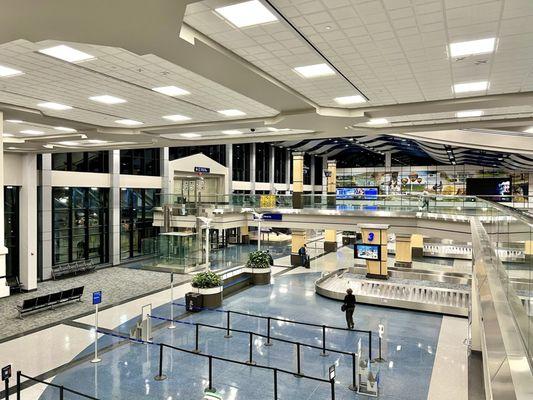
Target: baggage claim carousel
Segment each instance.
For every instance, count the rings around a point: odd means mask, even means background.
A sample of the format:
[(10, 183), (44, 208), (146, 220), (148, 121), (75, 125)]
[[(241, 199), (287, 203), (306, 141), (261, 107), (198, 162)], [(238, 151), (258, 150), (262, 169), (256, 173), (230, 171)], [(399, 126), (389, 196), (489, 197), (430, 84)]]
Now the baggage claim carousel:
[(315, 282), (315, 289), (317, 293), (325, 297), (343, 301), (347, 289), (351, 288), (359, 303), (431, 312), (457, 316), (467, 317), (469, 312), (471, 275), (467, 274), (448, 272), (441, 272), (408, 268), (389, 267), (389, 280), (378, 280), (366, 278), (366, 267), (353, 267), (338, 270), (323, 276)]

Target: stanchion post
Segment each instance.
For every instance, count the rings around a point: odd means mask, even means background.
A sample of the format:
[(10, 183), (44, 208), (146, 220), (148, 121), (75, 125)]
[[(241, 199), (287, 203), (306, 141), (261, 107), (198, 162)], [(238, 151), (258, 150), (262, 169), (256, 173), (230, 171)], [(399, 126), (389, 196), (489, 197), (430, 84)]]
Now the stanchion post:
[(196, 353), (200, 353), (199, 346), (199, 325), (197, 322), (195, 325), (195, 347), (194, 352)]
[(272, 346), (273, 343), (271, 341), (271, 317), (267, 317), (267, 342), (263, 345), (268, 346)]
[(274, 400), (277, 400), (278, 398), (278, 390), (277, 373), (277, 369), (275, 368), (273, 372), (274, 374)]
[(101, 303), (102, 299), (102, 292), (100, 291), (96, 291), (98, 292), (93, 292), (93, 297), (92, 302), (94, 306), (95, 304), (95, 324), (94, 329), (95, 333), (94, 350), (94, 357), (91, 361), (91, 363), (98, 363), (102, 360), (98, 357), (98, 333), (99, 319), (98, 321), (99, 313), (99, 304)]
[(227, 318), (226, 325), (227, 323), (226, 330), (226, 335), (223, 337), (227, 338), (231, 338), (232, 337), (231, 332), (231, 324), (230, 317), (231, 311), (228, 310), (227, 313)]
[(300, 347), (300, 343), (296, 343), (297, 361), (297, 373), (294, 375), (297, 377), (302, 377), (301, 368), (301, 360)]
[(249, 332), (249, 357), (248, 361), (245, 362), (250, 365), (254, 365), (256, 364), (253, 360), (253, 332)]
[(169, 327), (168, 325), (168, 329), (173, 329), (177, 328), (174, 322), (174, 310), (173, 306), (174, 296), (174, 274), (175, 273), (171, 272), (170, 292), (170, 298), (171, 296), (170, 303), (170, 317), (171, 321)]
[(59, 388), (59, 400), (64, 400), (64, 386), (61, 385)]
[(209, 372), (208, 387), (209, 388), (205, 389), (205, 392), (209, 392), (213, 393), (217, 391), (216, 390), (213, 385), (213, 359), (211, 355), (208, 357)]
[(335, 400), (335, 379), (331, 379), (333, 380), (330, 380), (331, 390), (331, 400)]
[(322, 325), (322, 352), (320, 355), (324, 357), (328, 355), (326, 352), (326, 326), (324, 325)]
[(159, 356), (159, 364), (158, 375), (153, 378), (157, 381), (161, 381), (166, 379), (167, 378), (166, 375), (163, 374), (163, 344), (159, 344), (159, 351), (160, 349)]
[(380, 362), (384, 362), (385, 360), (382, 356), (382, 339), (384, 332), (384, 326), (383, 324), (379, 324), (378, 327), (378, 358), (375, 360), (373, 361)]
[(356, 372), (357, 365), (356, 354), (354, 353), (351, 354), (352, 358), (352, 383), (349, 387), (349, 389), (353, 391), (357, 391)]
[(17, 371), (16, 389), (16, 396), (17, 400), (20, 400), (21, 398), (20, 394), (21, 390), (21, 371)]
[(369, 331), (369, 338), (368, 336), (369, 344), (369, 361), (373, 360), (372, 359), (372, 331)]

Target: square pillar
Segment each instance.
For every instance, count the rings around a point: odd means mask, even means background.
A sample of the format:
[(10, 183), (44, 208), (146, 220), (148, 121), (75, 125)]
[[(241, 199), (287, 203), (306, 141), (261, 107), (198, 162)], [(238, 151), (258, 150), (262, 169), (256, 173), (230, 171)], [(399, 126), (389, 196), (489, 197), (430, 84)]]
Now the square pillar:
[(411, 239), (411, 235), (396, 234), (396, 243), (395, 248), (396, 246), (395, 259), (395, 266), (399, 267), (408, 268), (412, 267), (412, 256)]
[(223, 194), (232, 194), (233, 190), (232, 184), (233, 182), (233, 144), (229, 143), (225, 145), (226, 159), (226, 166), (228, 169), (228, 176), (226, 192)]
[(412, 258), (416, 259), (417, 258), (423, 258), (423, 236), (418, 234), (413, 234), (412, 233), (411, 238)]
[(292, 198), (293, 208), (298, 209), (303, 209), (303, 178), (304, 156), (304, 152), (295, 152), (292, 154), (293, 160), (293, 191)]
[(22, 172), (22, 184), (19, 196), (19, 212), (20, 218), (19, 229), (20, 271), (19, 276), (22, 287), (26, 291), (37, 290), (37, 259), (38, 255), (37, 250), (37, 220), (38, 216), (37, 209), (37, 154), (28, 153), (23, 155)]
[(324, 252), (328, 253), (337, 251), (337, 231), (335, 230), (325, 230)]
[(256, 144), (252, 143), (250, 147), (250, 182), (251, 186), (250, 191), (251, 195), (256, 193)]
[(120, 177), (120, 150), (111, 150), (109, 156), (110, 189), (109, 204), (110, 219), (109, 223), (110, 247), (109, 245), (110, 257), (110, 262), (114, 265), (120, 264), (120, 233), (121, 211), (120, 206), (121, 202)]
[(362, 233), (362, 240), (364, 244), (378, 245), (380, 250), (380, 261), (366, 260), (367, 272), (366, 276), (369, 278), (388, 280), (388, 273), (387, 258), (388, 254), (387, 247), (389, 225), (377, 224), (360, 224), (359, 227)]
[(240, 228), (241, 239), (241, 243), (245, 244), (249, 244), (250, 242), (249, 232), (249, 228), (248, 225), (245, 225)]
[(3, 113), (0, 111), (0, 144), (1, 148), (0, 161), (0, 188), (2, 189), (0, 192), (0, 275), (4, 278), (0, 278), (0, 297), (4, 297), (9, 296), (10, 292), (9, 286), (7, 286), (6, 278), (4, 276), (6, 275), (6, 257), (8, 250), (5, 246), (4, 217), (4, 165), (3, 160), (4, 156), (3, 145)]
[(292, 229), (291, 254), (291, 266), (303, 266), (299, 255), (298, 254), (299, 249), (306, 244), (306, 231), (298, 229)]
[(269, 178), (270, 194), (276, 194), (275, 185), (275, 180), (274, 178), (276, 166), (275, 163), (275, 150), (273, 145), (269, 145), (269, 161), (270, 159), (269, 166)]
[(327, 179), (327, 204), (328, 208), (336, 209), (336, 183), (337, 179), (336, 172), (336, 160), (327, 160), (327, 173), (325, 174)]
[(42, 274), (41, 278), (44, 280), (50, 279), (53, 261), (52, 256), (53, 241), (52, 222), (52, 188), (51, 184), (52, 178), (52, 154), (43, 154), (42, 158), (40, 190), (41, 190), (41, 207), (40, 212), (41, 224), (41, 260)]

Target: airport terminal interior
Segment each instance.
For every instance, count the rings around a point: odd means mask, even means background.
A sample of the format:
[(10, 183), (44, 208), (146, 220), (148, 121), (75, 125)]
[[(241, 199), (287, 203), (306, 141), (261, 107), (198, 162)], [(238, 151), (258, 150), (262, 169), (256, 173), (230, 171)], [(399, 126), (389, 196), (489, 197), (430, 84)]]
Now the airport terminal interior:
[(533, 400), (533, 0), (0, 0), (0, 201), (0, 399), (34, 400), (133, 399), (190, 400), (363, 400)]

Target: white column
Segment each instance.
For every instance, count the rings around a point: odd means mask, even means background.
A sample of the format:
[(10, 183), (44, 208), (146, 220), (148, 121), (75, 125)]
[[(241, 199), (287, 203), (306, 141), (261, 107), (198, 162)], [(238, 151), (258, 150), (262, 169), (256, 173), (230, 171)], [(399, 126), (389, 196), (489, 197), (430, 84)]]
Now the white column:
[(10, 292), (8, 285), (7, 287), (5, 276), (6, 272), (6, 255), (8, 251), (5, 245), (4, 220), (4, 184), (3, 143), (3, 113), (0, 112), (0, 144), (2, 148), (0, 159), (0, 189), (1, 187), (0, 194), (0, 276), (5, 278), (0, 278), (0, 297), (4, 297), (9, 296)]
[(43, 154), (42, 157), (41, 180), (41, 244), (42, 276), (42, 280), (51, 279), (52, 255), (53, 238), (52, 235), (52, 188), (51, 184), (52, 178), (52, 154)]
[(19, 278), (24, 290), (29, 291), (37, 288), (37, 206), (37, 155), (30, 153), (23, 155), (22, 172), (22, 184), (19, 196), (19, 213), (20, 217), (19, 230), (19, 235), (20, 267)]
[(232, 194), (233, 190), (232, 184), (233, 182), (233, 144), (229, 143), (225, 145), (226, 157), (226, 166), (228, 169), (228, 176), (226, 192), (225, 194)]
[(269, 175), (270, 193), (273, 194), (275, 193), (275, 182), (274, 178), (275, 172), (275, 148), (273, 145), (269, 145), (269, 155), (270, 159), (269, 168)]
[[(160, 204), (162, 207), (166, 204), (172, 204), (173, 202), (170, 196), (173, 189), (170, 176), (169, 175), (169, 147), (160, 148), (160, 174), (162, 182), (162, 186), (161, 191), (159, 198)], [(160, 230), (161, 234), (166, 232), (165, 223)], [(164, 215), (166, 216), (166, 211), (164, 210)], [(166, 217), (163, 219), (166, 220)]]
[(256, 189), (256, 144), (252, 143), (250, 147), (250, 182), (251, 186), (250, 193), (255, 195)]
[(109, 196), (109, 205), (110, 219), (109, 224), (110, 244), (109, 248), (110, 254), (110, 261), (112, 265), (116, 265), (120, 264), (120, 198), (121, 194), (120, 187), (120, 150), (111, 150), (109, 154), (110, 191)]
[(286, 150), (286, 190), (288, 194), (290, 192), (291, 178), (290, 173), (291, 175), (291, 165), (292, 155), (290, 150)]
[(322, 199), (324, 203), (327, 199), (327, 185), (328, 179), (326, 176), (324, 171), (328, 170), (327, 169), (327, 156), (323, 156), (321, 157), (322, 161)]

